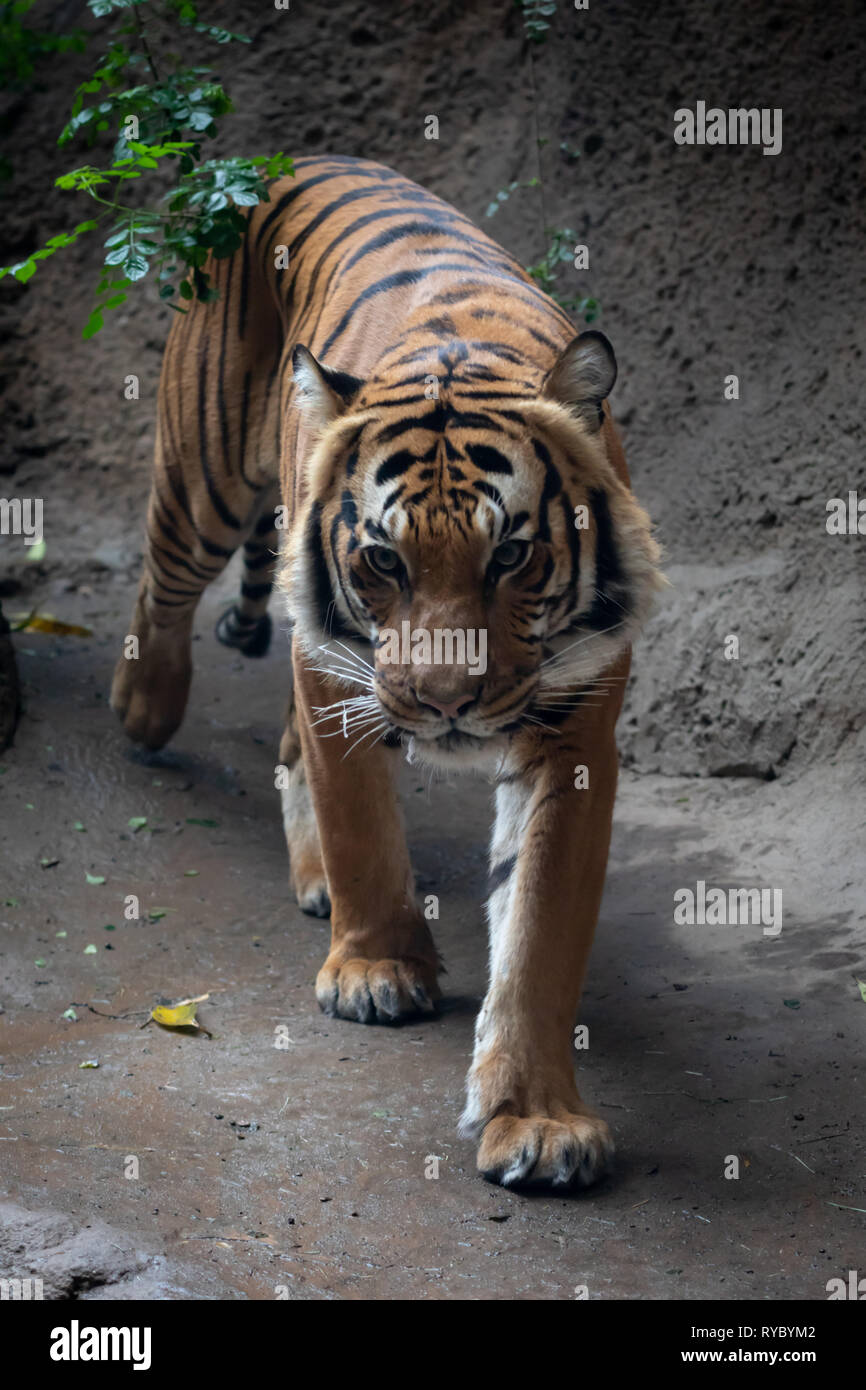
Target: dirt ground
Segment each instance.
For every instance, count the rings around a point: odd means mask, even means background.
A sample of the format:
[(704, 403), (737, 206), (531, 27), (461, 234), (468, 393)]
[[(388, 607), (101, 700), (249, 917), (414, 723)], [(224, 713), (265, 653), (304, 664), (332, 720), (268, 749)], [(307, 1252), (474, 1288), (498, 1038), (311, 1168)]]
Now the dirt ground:
[[(288, 670), (285, 620), (274, 602), (275, 643), (264, 661), (247, 662), (215, 643), (212, 626), (239, 583), (233, 567), (201, 603), (188, 719), (168, 751), (148, 758), (129, 748), (106, 705), (110, 677), (137, 581), (160, 355), (169, 313), (145, 292), (88, 346), (78, 339), (99, 265), (95, 245), (48, 263), (29, 287), (5, 290), (1, 495), (45, 497), (46, 558), (26, 564), (20, 540), (0, 538), (0, 588), (6, 613), (38, 610), (93, 629), (92, 638), (16, 635), (24, 708), (15, 743), (0, 758), (0, 1184), (0, 1275), (44, 1274), (47, 1295), (98, 1298), (513, 1299), (597, 1299), (823, 1299), (827, 1279), (864, 1267), (866, 1156), (863, 1083), (866, 845), (863, 536), (827, 536), (825, 501), (866, 485), (862, 422), (862, 10), (846, 3), (604, 4), (573, 20), (562, 3), (550, 40), (527, 57), (518, 11), (498, 4), (348, 5), (319, 9), (213, 5), (213, 19), (256, 36), (248, 51), (216, 53), (241, 112), (220, 138), (226, 151), (351, 152), (390, 162), (479, 219), (498, 188), (535, 172), (538, 135), (547, 225), (570, 225), (592, 249), (585, 290), (598, 295), (622, 373), (614, 396), (638, 495), (656, 519), (673, 587), (641, 645), (622, 727), (623, 771), (608, 883), (580, 1022), (590, 1030), (581, 1084), (613, 1128), (620, 1157), (610, 1180), (577, 1198), (515, 1195), (483, 1184), (455, 1127), (487, 961), (483, 903), (490, 790), (482, 781), (426, 784), (407, 767), (404, 792), (420, 890), (440, 895), (445, 1001), (436, 1020), (387, 1030), (324, 1019), (311, 989), (327, 945), (327, 924), (304, 917), (292, 903), (273, 772)], [(45, 184), (74, 160), (53, 147), (70, 88), (87, 67), (71, 58), (68, 78), (4, 108), (17, 167), (5, 236), (12, 260), (76, 217)], [(671, 112), (697, 101), (784, 108), (784, 151), (676, 149)], [(784, 893), (783, 931), (675, 925), (674, 892), (699, 880), (721, 886), (770, 886)], [(484, 226), (528, 260), (540, 252), (541, 209), (523, 193)], [(207, 993), (200, 1037), (142, 1026), (156, 997)], [(122, 399), (126, 373), (141, 376), (141, 400)], [(727, 373), (740, 375), (741, 400), (723, 401)], [(422, 138), (427, 113), (440, 114), (440, 141)], [(141, 919), (124, 919), (126, 895), (140, 897)], [(727, 635), (740, 636), (740, 660), (724, 660)]]

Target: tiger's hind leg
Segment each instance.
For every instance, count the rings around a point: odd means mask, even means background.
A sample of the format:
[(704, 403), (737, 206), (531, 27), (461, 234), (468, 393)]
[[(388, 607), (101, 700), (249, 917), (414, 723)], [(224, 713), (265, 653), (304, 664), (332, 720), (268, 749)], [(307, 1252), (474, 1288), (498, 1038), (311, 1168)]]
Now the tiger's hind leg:
[(182, 513), (169, 521), (164, 504), (165, 471), (158, 464), (149, 508), (144, 566), (132, 619), (115, 670), (110, 699), (111, 707), (122, 721), (127, 736), (153, 750), (163, 747), (177, 730), (185, 713), (192, 676), (191, 643), (195, 612), (205, 587), (222, 573), (235, 548), (223, 527), (215, 526), (205, 506), (191, 505), (189, 515)]
[(311, 793), (307, 782), (305, 766), (298, 729), (294, 693), (293, 691), (287, 709), (285, 726), (280, 745), (280, 788), (284, 829), (290, 860), (290, 878), (292, 889), (302, 910), (311, 915), (323, 918), (330, 916), (331, 905), (323, 863), (321, 844)]
[(215, 631), (217, 638), (222, 644), (239, 650), (243, 655), (253, 658), (264, 656), (269, 649), (272, 633), (272, 623), (267, 608), (272, 589), (278, 549), (278, 534), (275, 522), (275, 513), (279, 500), (279, 489), (275, 487), (262, 498), (260, 517), (243, 548), (243, 572), (240, 599), (224, 612), (217, 622)]
[[(153, 480), (148, 511), (144, 566), (136, 604), (112, 684), (111, 703), (130, 737), (152, 749), (161, 748), (178, 728), (186, 707), (192, 672), (190, 645), (194, 615), (203, 590), (219, 576), (236, 550), (247, 541), (254, 547), (265, 538), (254, 531), (269, 510), (268, 537), (273, 519), (273, 493), (278, 465), (278, 394), (271, 386), (282, 343), (278, 317), (244, 245), (244, 250), (232, 258), (207, 263), (220, 298), (214, 303), (193, 302), (188, 313), (174, 323), (166, 348), (159, 391)], [(245, 630), (233, 645), (255, 649), (262, 646), (267, 632), (262, 578), (247, 579), (264, 552), (249, 549), (239, 616)], [(260, 563), (270, 582), (269, 557)]]

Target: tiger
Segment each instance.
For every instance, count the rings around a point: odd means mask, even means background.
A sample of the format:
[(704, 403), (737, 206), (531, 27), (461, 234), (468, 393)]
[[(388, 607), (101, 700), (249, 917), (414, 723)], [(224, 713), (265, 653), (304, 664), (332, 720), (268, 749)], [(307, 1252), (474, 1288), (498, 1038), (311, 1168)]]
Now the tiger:
[(442, 964), (416, 890), (394, 779), (401, 756), (436, 773), (479, 772), (496, 788), (488, 883), (489, 981), (477, 1020), (459, 1134), (475, 1144), (480, 1175), (507, 1187), (581, 1188), (607, 1172), (614, 1151), (610, 1128), (579, 1094), (574, 1067), (575, 1019), (604, 886), (618, 767), (615, 733), (634, 643), (665, 581), (649, 516), (635, 498), (608, 399), (618, 371), (613, 348), (598, 329), (581, 331), (513, 257), (455, 208), (394, 170), (363, 158), (301, 157), (249, 216), (240, 249), (206, 266), (220, 297), (177, 316), (168, 337), (158, 395), (154, 466), (142, 574), (129, 633), (137, 638), (138, 660), (118, 660), (110, 701), (130, 738), (158, 750), (181, 725), (190, 688), (192, 619), (203, 591), (242, 550), (241, 594), (216, 625), (219, 640), (253, 659), (264, 654), (271, 634), (268, 602), (276, 586), (291, 624), (291, 691), (279, 748), (280, 794), (292, 889), (303, 911), (330, 919), (330, 948), (314, 984), (320, 1010), (335, 1018), (387, 1026), (438, 1012)]

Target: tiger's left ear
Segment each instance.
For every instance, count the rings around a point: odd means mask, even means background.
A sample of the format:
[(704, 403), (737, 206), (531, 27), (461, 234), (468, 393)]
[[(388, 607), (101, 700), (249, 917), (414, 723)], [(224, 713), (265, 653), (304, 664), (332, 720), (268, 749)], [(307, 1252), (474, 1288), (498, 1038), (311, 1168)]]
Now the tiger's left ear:
[(542, 395), (566, 406), (574, 412), (590, 430), (597, 431), (603, 421), (602, 402), (610, 393), (617, 377), (617, 364), (611, 344), (602, 332), (591, 330), (576, 336), (565, 349), (546, 380)]
[(347, 410), (363, 384), (361, 380), (343, 371), (329, 368), (318, 362), (305, 346), (297, 344), (292, 353), (293, 376), (299, 392), (299, 405), (306, 418), (317, 428), (323, 428)]

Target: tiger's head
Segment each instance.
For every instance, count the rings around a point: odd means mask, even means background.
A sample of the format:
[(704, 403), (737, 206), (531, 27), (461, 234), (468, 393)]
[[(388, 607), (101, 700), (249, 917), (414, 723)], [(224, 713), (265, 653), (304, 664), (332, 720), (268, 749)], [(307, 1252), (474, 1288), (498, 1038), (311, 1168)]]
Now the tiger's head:
[(616, 362), (608, 339), (594, 330), (575, 337), (546, 375), (484, 356), (483, 345), (454, 341), (431, 361), (418, 354), (386, 359), (366, 383), (320, 364), (304, 346), (295, 348), (293, 367), (300, 403), (314, 442), (303, 468), (305, 495), (291, 533), (283, 579), (297, 637), (314, 664), (347, 688), (346, 698), (320, 710), (321, 732), (341, 733), (362, 745), (380, 737), (400, 738), (412, 759), (439, 765), (488, 764), (519, 729), (558, 725), (588, 692), (604, 686), (602, 677), (645, 620), (662, 579), (648, 517), (615, 472), (604, 445), (604, 403), (616, 378)]

